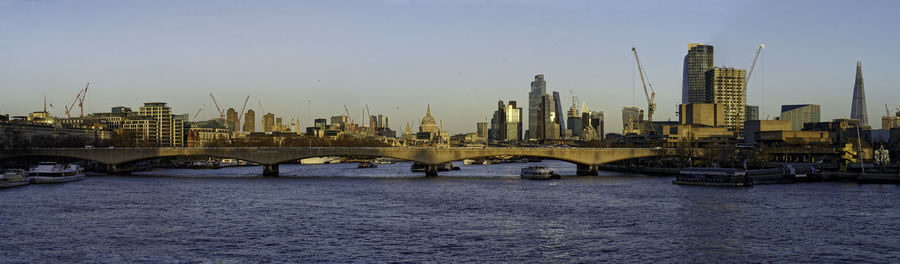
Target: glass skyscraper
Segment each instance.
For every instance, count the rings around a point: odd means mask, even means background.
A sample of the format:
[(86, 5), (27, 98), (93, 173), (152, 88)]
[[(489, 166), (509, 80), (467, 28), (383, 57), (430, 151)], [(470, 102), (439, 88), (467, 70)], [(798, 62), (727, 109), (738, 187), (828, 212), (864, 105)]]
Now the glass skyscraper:
[(713, 46), (700, 43), (689, 44), (688, 54), (684, 57), (683, 80), (683, 95), (682, 104), (697, 103), (707, 103), (707, 86), (706, 75), (708, 71), (712, 70), (714, 66), (713, 62), (714, 52)]

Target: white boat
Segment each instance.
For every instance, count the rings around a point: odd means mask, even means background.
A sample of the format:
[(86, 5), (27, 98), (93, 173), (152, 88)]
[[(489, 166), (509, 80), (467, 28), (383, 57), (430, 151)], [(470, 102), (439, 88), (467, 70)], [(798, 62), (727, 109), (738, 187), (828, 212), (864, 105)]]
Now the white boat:
[(521, 179), (538, 179), (542, 180), (553, 179), (558, 179), (561, 177), (550, 169), (542, 166), (529, 166), (521, 169)]
[(463, 164), (465, 165), (469, 165), (478, 164), (476, 160), (470, 159), (464, 159)]
[(391, 158), (376, 158), (374, 162), (377, 164), (393, 164), (397, 161), (395, 159)]
[(36, 166), (31, 168), (27, 173), (29, 179), (31, 183), (59, 183), (80, 180), (84, 178), (85, 176), (83, 169), (79, 166), (74, 164), (59, 164), (52, 162), (42, 162)]
[(228, 167), (237, 166), (239, 165), (238, 160), (234, 159), (222, 159), (220, 163), (221, 163), (222, 167)]
[(339, 157), (312, 157), (314, 158), (309, 158), (301, 159), (300, 162), (302, 164), (332, 164), (341, 163), (341, 158)]
[(13, 170), (8, 170), (1, 175), (0, 176), (0, 188), (14, 187), (17, 186), (26, 185), (30, 183), (27, 177), (26, 178), (26, 174), (23, 170), (15, 169), (11, 169)]

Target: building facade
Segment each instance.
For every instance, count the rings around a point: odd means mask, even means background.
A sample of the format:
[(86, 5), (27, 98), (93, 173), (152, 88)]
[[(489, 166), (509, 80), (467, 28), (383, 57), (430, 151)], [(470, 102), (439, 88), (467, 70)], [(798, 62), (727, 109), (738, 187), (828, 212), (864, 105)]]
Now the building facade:
[(510, 101), (505, 105), (502, 100), (498, 102), (498, 109), (495, 111), (491, 120), (490, 134), (491, 140), (500, 142), (513, 141), (518, 141), (522, 139), (522, 124), (521, 120), (522, 108), (518, 107), (516, 101)]
[(245, 113), (243, 120), (243, 132), (250, 133), (256, 132), (255, 131), (255, 111), (251, 109)]
[(708, 89), (706, 102), (711, 103), (723, 105), (724, 109), (725, 127), (734, 132), (738, 135), (742, 135), (741, 131), (744, 125), (746, 110), (746, 90), (745, 81), (746, 71), (743, 69), (715, 67), (713, 70), (707, 72), (707, 78), (706, 78)]
[(226, 123), (231, 131), (238, 131), (239, 127), (238, 126), (238, 114), (234, 108), (228, 108), (226, 112)]
[(753, 105), (746, 105), (745, 117), (747, 121), (755, 120), (759, 120), (759, 106)]
[(640, 134), (640, 125), (643, 121), (643, 110), (637, 107), (630, 106), (626, 106), (622, 108), (622, 114), (623, 134)]
[(274, 114), (270, 113), (265, 113), (267, 114), (263, 115), (262, 124), (263, 128), (263, 132), (271, 132), (275, 131), (276, 127), (275, 126), (275, 118)]
[(551, 95), (543, 94), (538, 109), (538, 117), (539, 123), (536, 134), (531, 134), (539, 140), (554, 139), (559, 139), (560, 126), (558, 117), (556, 111), (555, 101)]
[(780, 119), (790, 121), (791, 123), (791, 130), (798, 131), (802, 130), (805, 123), (816, 123), (820, 122), (821, 110), (819, 105), (811, 104), (803, 104), (801, 105), (782, 105), (781, 110)]
[(184, 120), (182, 116), (172, 115), (172, 109), (163, 102), (146, 103), (140, 107), (135, 119), (126, 120), (123, 128), (132, 130), (140, 143), (148, 146), (171, 147), (180, 147), (185, 145), (184, 138)]
[(705, 45), (701, 43), (691, 43), (688, 47), (688, 54), (684, 57), (682, 100), (683, 104), (696, 103), (705, 103), (707, 94), (707, 72), (713, 69), (714, 48), (710, 45)]
[(546, 82), (543, 74), (539, 74), (534, 77), (534, 81), (531, 84), (531, 89), (529, 93), (528, 116), (528, 128), (529, 140), (537, 140), (542, 133), (538, 131), (540, 126), (544, 123), (539, 116), (540, 109), (539, 109), (542, 102), (542, 98), (546, 93)]
[(856, 70), (856, 75), (853, 93), (850, 118), (860, 120), (860, 127), (868, 127), (868, 120), (865, 94), (863, 78), (861, 66), (861, 62), (858, 60)]

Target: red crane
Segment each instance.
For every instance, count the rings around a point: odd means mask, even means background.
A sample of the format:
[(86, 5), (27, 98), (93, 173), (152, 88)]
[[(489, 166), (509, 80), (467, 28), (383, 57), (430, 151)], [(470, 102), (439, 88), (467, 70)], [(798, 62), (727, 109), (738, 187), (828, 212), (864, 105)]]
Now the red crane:
[(225, 112), (221, 109), (217, 103), (215, 98), (211, 92), (210, 95), (215, 106), (216, 106), (217, 110), (218, 111), (220, 115), (220, 119), (224, 119), (225, 117)]
[(65, 111), (66, 116), (67, 114), (67, 118), (71, 118), (70, 112), (75, 106), (76, 102), (77, 103), (79, 108), (80, 108), (80, 117), (84, 118), (83, 109), (83, 101), (88, 89), (90, 83), (88, 82), (85, 88), (81, 89), (77, 94), (75, 98), (71, 104), (69, 105), (64, 105)]
[(241, 109), (240, 113), (237, 117), (237, 121), (236, 125), (239, 127), (240, 127), (241, 121), (244, 114), (245, 109), (250, 96), (248, 95), (245, 100)]

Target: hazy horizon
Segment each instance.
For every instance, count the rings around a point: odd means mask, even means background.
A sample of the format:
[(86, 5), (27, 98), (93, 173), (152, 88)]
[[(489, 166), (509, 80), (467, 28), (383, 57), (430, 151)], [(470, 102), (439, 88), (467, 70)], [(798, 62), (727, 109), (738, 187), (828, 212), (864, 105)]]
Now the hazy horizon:
[(52, 115), (63, 116), (63, 108), (88, 81), (92, 84), (85, 103), (85, 113), (108, 112), (113, 105), (137, 108), (145, 102), (167, 102), (177, 113), (193, 115), (203, 106), (199, 119), (218, 117), (208, 93), (213, 92), (223, 110), (232, 107), (239, 111), (246, 95), (252, 96), (247, 106), (260, 116), (269, 111), (288, 121), (299, 115), (304, 127), (312, 125), (310, 119), (344, 114), (344, 104), (357, 121), (367, 103), (372, 114), (387, 114), (393, 130), (402, 131), (407, 121), (415, 131), (429, 103), (434, 116), (452, 134), (475, 131), (475, 123), (490, 118), (499, 101), (517, 100), (527, 120), (527, 97), (534, 75), (545, 74), (549, 93), (560, 91), (564, 110), (571, 106), (570, 89), (592, 110), (605, 111), (607, 133), (621, 133), (621, 107), (628, 106), (647, 107), (630, 48), (636, 47), (656, 94), (656, 120), (676, 120), (675, 109), (681, 98), (682, 64), (689, 42), (715, 45), (715, 65), (749, 69), (758, 44), (766, 44), (749, 84), (747, 104), (760, 106), (760, 118), (777, 117), (783, 104), (822, 104), (822, 121), (849, 117), (856, 62), (862, 60), (870, 125), (879, 129), (885, 103), (895, 112), (898, 80), (895, 63), (900, 60), (900, 17), (900, 1), (642, 1), (635, 3), (576, 1), (370, 1), (276, 1), (256, 2), (226, 1), (154, 2), (94, 1), (14, 1), (0, 3), (0, 86), (5, 94), (0, 100), (1, 114), (23, 115), (40, 109), (44, 94), (53, 106)]

